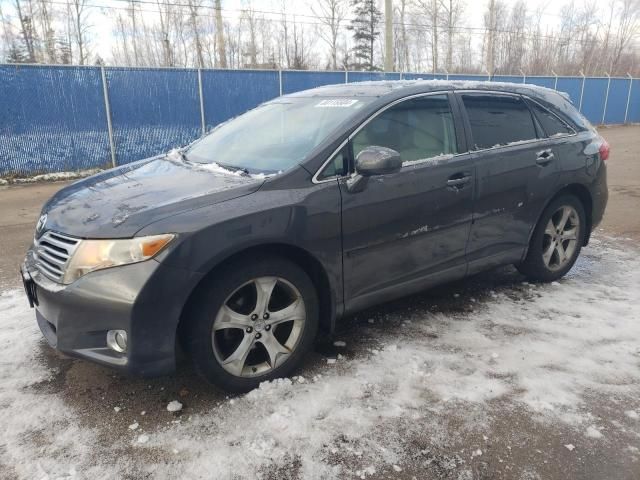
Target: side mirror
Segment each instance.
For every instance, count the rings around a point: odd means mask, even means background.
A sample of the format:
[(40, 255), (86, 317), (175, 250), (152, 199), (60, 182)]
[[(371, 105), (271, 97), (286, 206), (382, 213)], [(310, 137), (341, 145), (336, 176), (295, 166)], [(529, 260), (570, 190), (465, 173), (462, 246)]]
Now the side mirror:
[(356, 172), (363, 176), (381, 175), (395, 173), (401, 170), (402, 162), (399, 153), (393, 149), (377, 146), (369, 146), (361, 151), (357, 156), (355, 164)]
[(369, 146), (361, 151), (357, 156), (355, 162), (355, 166), (356, 174), (350, 178), (347, 184), (348, 191), (352, 193), (356, 193), (365, 189), (369, 176), (391, 174), (400, 171), (402, 165), (402, 161), (399, 153), (392, 149), (379, 146)]

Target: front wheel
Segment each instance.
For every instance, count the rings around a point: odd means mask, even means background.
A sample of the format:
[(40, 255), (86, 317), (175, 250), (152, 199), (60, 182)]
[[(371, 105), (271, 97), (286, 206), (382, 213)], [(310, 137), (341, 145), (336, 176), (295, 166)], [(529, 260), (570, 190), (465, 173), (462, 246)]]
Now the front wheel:
[(556, 199), (549, 204), (541, 216), (532, 236), (526, 258), (521, 264), (517, 266), (518, 270), (532, 280), (549, 282), (559, 279), (571, 269), (578, 257), (582, 246), (584, 242), (586, 223), (584, 208), (580, 200), (572, 195), (565, 195)]
[(197, 370), (210, 382), (226, 390), (240, 392), (250, 390), (258, 386), (260, 382), (288, 375), (302, 362), (305, 353), (311, 348), (318, 329), (318, 302), (316, 290), (308, 275), (294, 263), (277, 257), (264, 258), (250, 258), (234, 263), (219, 271), (200, 290), (192, 307), (187, 343)]

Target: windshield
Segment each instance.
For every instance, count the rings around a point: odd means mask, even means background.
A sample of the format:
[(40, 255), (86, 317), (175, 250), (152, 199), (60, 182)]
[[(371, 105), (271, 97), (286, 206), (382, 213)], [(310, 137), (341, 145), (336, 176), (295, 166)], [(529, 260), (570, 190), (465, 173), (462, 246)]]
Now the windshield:
[(215, 163), (223, 167), (244, 170), (250, 173), (276, 173), (287, 169), (299, 163), (321, 142), (334, 130), (357, 110), (373, 99), (360, 98), (314, 98), (283, 98), (258, 107), (220, 126), (191, 146), (185, 153), (186, 160), (196, 163)]

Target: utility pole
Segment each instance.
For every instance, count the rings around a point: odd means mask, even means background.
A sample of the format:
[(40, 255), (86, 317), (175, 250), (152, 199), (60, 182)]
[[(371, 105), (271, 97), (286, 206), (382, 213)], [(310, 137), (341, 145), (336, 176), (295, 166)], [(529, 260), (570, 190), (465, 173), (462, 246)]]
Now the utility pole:
[(385, 0), (385, 45), (384, 68), (385, 71), (389, 72), (393, 71), (394, 66), (393, 55), (393, 15), (392, 0)]

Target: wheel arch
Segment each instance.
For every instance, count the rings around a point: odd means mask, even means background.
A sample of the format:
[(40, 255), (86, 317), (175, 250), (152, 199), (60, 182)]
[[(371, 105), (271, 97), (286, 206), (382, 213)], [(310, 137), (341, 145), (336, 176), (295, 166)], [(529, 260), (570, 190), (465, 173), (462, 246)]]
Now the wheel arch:
[[(541, 208), (537, 215), (536, 220), (529, 233), (529, 242), (542, 215), (547, 207), (557, 198), (563, 195), (568, 194), (576, 196), (581, 202), (584, 207), (587, 225), (583, 246), (587, 245), (591, 235), (592, 223), (593, 201), (592, 196), (588, 188), (582, 184), (576, 183), (565, 185), (558, 189)], [(526, 257), (527, 252), (525, 250), (523, 257)]]
[(326, 270), (320, 261), (308, 251), (298, 246), (284, 243), (267, 243), (245, 247), (231, 253), (211, 267), (208, 271), (192, 289), (183, 305), (176, 331), (178, 338), (182, 338), (184, 331), (189, 319), (189, 308), (193, 305), (194, 299), (205, 282), (226, 266), (232, 263), (251, 256), (262, 256), (267, 255), (278, 256), (294, 262), (308, 274), (316, 288), (319, 302), (320, 328), (326, 332), (332, 332), (335, 326), (336, 312), (336, 303), (333, 288)]

